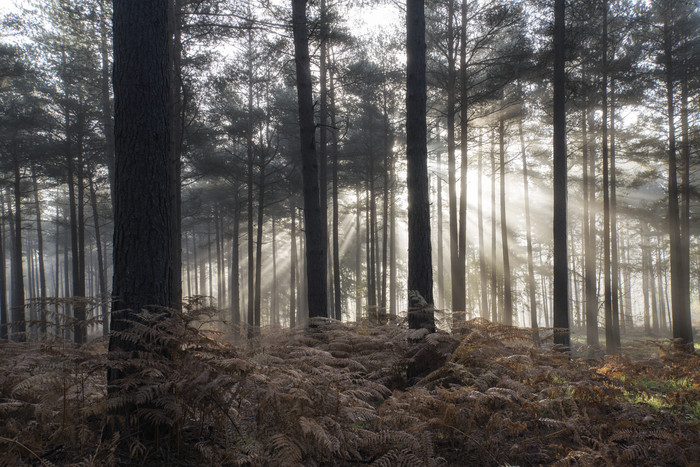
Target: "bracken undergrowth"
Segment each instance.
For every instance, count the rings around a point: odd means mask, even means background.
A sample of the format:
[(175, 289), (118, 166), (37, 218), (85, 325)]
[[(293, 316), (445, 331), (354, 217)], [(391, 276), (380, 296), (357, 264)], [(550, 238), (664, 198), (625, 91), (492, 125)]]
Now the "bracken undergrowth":
[[(267, 329), (250, 342), (240, 341), (238, 332), (205, 330), (210, 314), (187, 307), (185, 313), (171, 313), (169, 318), (145, 314), (142, 325), (123, 332), (122, 339), (151, 343), (168, 352), (137, 352), (127, 361), (108, 360), (105, 339), (96, 339), (79, 349), (59, 339), (30, 343), (0, 342), (0, 465), (183, 465), (302, 466), (573, 465), (696, 465), (700, 456), (700, 356), (677, 351), (669, 341), (638, 341), (626, 356), (597, 356), (591, 348), (564, 354), (546, 340), (534, 342), (532, 330), (501, 326), (479, 319), (465, 322), (456, 333), (412, 331), (400, 322), (343, 324), (327, 320), (314, 320), (308, 328), (291, 330)], [(121, 407), (139, 407), (136, 417), (165, 428), (165, 442), (148, 442), (119, 433)], [(107, 398), (106, 368), (129, 364), (130, 371), (113, 397)], [(421, 359), (436, 363), (421, 366)]]

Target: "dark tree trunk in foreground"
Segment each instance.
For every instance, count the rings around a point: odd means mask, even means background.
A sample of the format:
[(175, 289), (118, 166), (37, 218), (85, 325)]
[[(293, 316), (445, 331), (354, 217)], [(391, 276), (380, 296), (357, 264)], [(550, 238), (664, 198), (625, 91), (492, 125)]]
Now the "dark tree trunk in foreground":
[(292, 8), (299, 116), (303, 184), (306, 245), (306, 267), (308, 290), (308, 301), (309, 317), (327, 317), (327, 278), (326, 274), (327, 262), (326, 258), (327, 240), (324, 236), (325, 231), (319, 196), (319, 163), (315, 146), (315, 132), (308, 38), (306, 15), (306, 0), (292, 0)]
[[(124, 331), (140, 319), (135, 315), (145, 308), (160, 312), (172, 305), (173, 269), (171, 250), (173, 226), (169, 169), (170, 160), (168, 146), (169, 119), (168, 42), (167, 0), (114, 0), (114, 79), (115, 109), (115, 223), (113, 257), (114, 265), (112, 331)], [(125, 354), (142, 346), (113, 334), (109, 343), (110, 360), (120, 364)], [(108, 384), (113, 392), (115, 381), (129, 371), (112, 366), (108, 372)]]
[(413, 329), (424, 328), (434, 331), (435, 327), (433, 307), (433, 285), (430, 234), (430, 214), (427, 163), (425, 51), (425, 20), (423, 0), (407, 0), (407, 177), (408, 199), (408, 285), (409, 297), (413, 294), (419, 294), (426, 303), (419, 305), (413, 300), (409, 300), (409, 327)]
[(554, 190), (553, 237), (554, 241), (553, 254), (553, 278), (554, 282), (553, 313), (555, 333), (554, 338), (555, 343), (569, 346), (568, 285), (567, 230), (567, 166), (565, 92), (566, 79), (565, 68), (565, 0), (555, 0), (554, 7), (554, 54), (553, 99), (553, 186)]

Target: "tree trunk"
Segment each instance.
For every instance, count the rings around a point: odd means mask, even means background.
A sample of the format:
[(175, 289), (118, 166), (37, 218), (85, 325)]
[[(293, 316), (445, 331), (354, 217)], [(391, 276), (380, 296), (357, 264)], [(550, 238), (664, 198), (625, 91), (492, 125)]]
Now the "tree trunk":
[[(41, 312), (40, 319), (40, 334), (45, 337), (47, 330), (47, 310), (46, 305), (47, 293), (44, 254), (44, 250), (43, 233), (41, 217), (41, 208), (38, 193), (38, 182), (35, 168), (32, 169), (32, 177), (34, 193), (34, 201), (36, 213), (36, 223), (37, 237), (39, 276), (40, 300), (40, 308)], [(0, 258), (4, 258), (1, 253)]]
[(393, 144), (390, 132), (388, 111), (386, 101), (386, 96), (388, 92), (385, 86), (384, 91), (384, 109), (383, 114), (384, 130), (383, 134), (384, 142), (384, 163), (382, 171), (383, 184), (382, 235), (382, 256), (381, 260), (382, 264), (381, 271), (382, 271), (381, 280), (380, 306), (382, 315), (387, 315), (387, 274), (389, 222), (388, 218), (389, 212), (389, 196), (390, 184), (389, 167), (392, 162), (392, 148)]
[(100, 86), (100, 117), (105, 138), (105, 144), (104, 148), (109, 180), (110, 196), (112, 203), (114, 202), (114, 179), (115, 175), (114, 160), (114, 130), (113, 111), (110, 99), (110, 70), (109, 45), (110, 40), (109, 33), (111, 26), (110, 20), (111, 14), (106, 5), (111, 2), (105, 0), (100, 0), (100, 57), (101, 63)]
[(355, 292), (356, 302), (355, 306), (356, 320), (358, 321), (362, 318), (361, 269), (361, 252), (362, 246), (361, 235), (360, 194), (360, 190), (358, 186), (356, 189), (356, 230), (355, 234), (356, 239), (355, 258)]
[(290, 321), (290, 328), (294, 328), (296, 325), (296, 298), (295, 294), (296, 288), (297, 253), (296, 238), (296, 221), (295, 216), (296, 208), (292, 202), (291, 213), (291, 250), (290, 257), (291, 255), (290, 264), (290, 313), (289, 317)]
[(608, 11), (607, 0), (603, 0), (603, 4), (602, 69), (602, 142), (603, 164), (603, 188), (604, 232), (603, 236), (604, 252), (604, 294), (605, 316), (606, 348), (607, 354), (619, 353), (619, 335), (616, 331), (615, 323), (613, 305), (611, 269), (610, 194), (608, 127), (608, 72), (607, 49), (607, 15)]
[(615, 122), (614, 79), (610, 79), (610, 148), (609, 152), (610, 158), (610, 219), (611, 225), (610, 229), (611, 235), (610, 239), (611, 245), (611, 271), (612, 279), (611, 290), (612, 296), (613, 324), (618, 341), (621, 328), (624, 328), (624, 314), (622, 308), (622, 299), (620, 289), (620, 269), (619, 264), (620, 256), (618, 243), (617, 222), (616, 174)]
[(265, 189), (265, 164), (264, 157), (261, 155), (260, 161), (258, 186), (259, 190), (258, 195), (257, 225), (256, 240), (255, 280), (255, 292), (254, 299), (255, 303), (254, 310), (254, 333), (259, 336), (261, 324), (261, 304), (262, 298), (261, 294), (262, 282), (262, 251), (263, 235), (264, 213)]
[[(436, 212), (437, 223), (437, 296), (436, 304), (439, 309), (445, 309), (444, 269), (443, 232), (443, 213), (442, 178), (441, 171), (439, 169), (436, 174), (437, 204), (437, 214)], [(436, 163), (438, 168), (441, 168), (442, 161), (441, 159), (442, 153), (439, 149), (436, 156)]]
[(21, 342), (26, 341), (25, 299), (23, 266), (22, 243), (21, 180), (21, 176), (18, 156), (13, 152), (14, 172), (14, 190), (15, 212), (14, 221), (11, 207), (9, 211), (11, 222), (10, 228), (14, 230), (12, 254), (12, 282), (12, 299), (11, 303), (12, 315), (11, 338), (16, 341)]
[(280, 324), (279, 316), (277, 278), (277, 241), (275, 217), (273, 215), (271, 220), (272, 240), (272, 266), (273, 270), (272, 275), (272, 281), (271, 292), (270, 307), (271, 325), (278, 328)]
[(479, 154), (478, 161), (478, 174), (477, 178), (478, 190), (478, 204), (477, 208), (478, 222), (479, 256), (480, 280), (481, 301), (480, 310), (480, 316), (485, 319), (488, 319), (489, 315), (487, 269), (485, 257), (484, 231), (483, 224), (483, 184), (482, 180), (483, 166), (482, 135), (480, 131), (479, 136), (478, 150)]
[(339, 161), (339, 153), (335, 101), (335, 90), (333, 74), (331, 71), (329, 78), (330, 90), (329, 96), (330, 104), (330, 116), (333, 139), (332, 146), (332, 207), (333, 225), (332, 229), (333, 259), (334, 301), (335, 319), (342, 321), (342, 302), (340, 262), (339, 235), (339, 179), (338, 175)]
[(238, 190), (234, 189), (234, 195), (233, 226), (231, 251), (230, 274), (229, 273), (230, 286), (231, 321), (234, 326), (234, 332), (238, 335), (239, 327), (241, 322), (240, 305), (240, 297), (239, 254), (240, 204)]
[[(124, 359), (124, 353), (141, 348), (143, 344), (125, 339), (113, 333), (131, 328), (140, 318), (136, 314), (145, 308), (161, 313), (172, 305), (173, 272), (172, 255), (174, 221), (172, 208), (169, 148), (169, 109), (167, 0), (141, 2), (130, 0), (114, 0), (114, 62), (116, 172), (114, 212), (115, 226), (113, 256), (114, 271), (113, 290), (112, 334), (109, 345), (110, 359), (115, 362)], [(115, 382), (129, 371), (112, 366), (108, 371), (108, 387), (111, 393), (116, 390)], [(146, 434), (155, 435), (155, 424), (143, 419), (140, 428)]]
[(8, 335), (8, 324), (9, 318), (8, 314), (7, 285), (7, 279), (5, 255), (5, 207), (3, 194), (0, 188), (0, 339), (7, 339)]
[(425, 25), (424, 0), (407, 0), (407, 97), (406, 101), (407, 117), (407, 178), (408, 200), (408, 237), (409, 241), (408, 268), (408, 288), (409, 296), (422, 297), (427, 306), (417, 309), (417, 303), (409, 303), (409, 329), (425, 328), (431, 331), (435, 331), (432, 269), (430, 223), (430, 209), (427, 167), (427, 131), (426, 126)]
[(466, 15), (467, 1), (462, 1), (461, 10), (461, 18), (460, 39), (461, 43), (460, 58), (460, 77), (461, 89), (460, 112), (460, 185), (459, 218), (458, 249), (459, 255), (458, 259), (460, 287), (464, 295), (465, 315), (456, 314), (456, 319), (466, 319), (466, 292), (467, 276), (466, 272), (467, 228), (467, 187), (468, 165), (468, 138), (467, 89), (468, 85), (467, 80), (466, 46), (467, 36), (467, 20)]
[(92, 178), (89, 178), (89, 184), (90, 198), (93, 215), (93, 219), (94, 223), (97, 253), (98, 269), (99, 293), (99, 300), (102, 311), (102, 329), (103, 335), (107, 335), (109, 331), (109, 322), (108, 295), (106, 281), (105, 269), (99, 218), (97, 206), (96, 194)]
[(530, 324), (535, 333), (534, 334), (535, 341), (539, 339), (537, 317), (537, 306), (533, 256), (529, 194), (528, 169), (523, 127), (523, 119), (521, 115), (518, 121), (518, 127), (523, 165), (524, 198), (525, 208), (526, 232), (527, 261), (528, 273), (527, 281), (530, 310)]
[(397, 290), (397, 278), (396, 249), (397, 245), (396, 234), (396, 218), (395, 207), (396, 201), (395, 192), (396, 188), (395, 171), (395, 162), (392, 157), (390, 168), (390, 176), (389, 178), (391, 186), (390, 193), (390, 238), (389, 265), (390, 271), (389, 302), (389, 310), (390, 316), (395, 317), (397, 314), (397, 302), (396, 298)]
[(513, 325), (512, 287), (508, 245), (508, 235), (506, 211), (505, 186), (505, 124), (503, 116), (499, 122), (499, 151), (500, 159), (499, 163), (500, 171), (500, 206), (501, 236), (503, 263), (504, 297), (504, 324), (509, 325)]
[(327, 317), (327, 284), (326, 265), (327, 240), (324, 236), (326, 230), (323, 225), (324, 216), (321, 208), (319, 192), (319, 164), (315, 144), (315, 129), (313, 111), (312, 86), (308, 45), (308, 36), (306, 16), (306, 0), (292, 0), (293, 28), (297, 83), (303, 183), (306, 248), (306, 275), (308, 287), (308, 303), (309, 317)]
[(554, 9), (554, 57), (553, 96), (553, 188), (554, 195), (553, 220), (553, 278), (554, 282), (553, 291), (554, 342), (568, 347), (570, 342), (568, 311), (568, 297), (567, 216), (567, 167), (565, 89), (566, 84), (565, 65), (565, 41), (566, 37), (565, 24), (565, 0), (555, 0)]
[(664, 18), (663, 31), (664, 61), (665, 68), (667, 103), (668, 131), (669, 144), (668, 153), (668, 186), (669, 206), (668, 211), (670, 246), (671, 298), (673, 314), (673, 337), (679, 340), (691, 350), (693, 339), (689, 304), (689, 282), (684, 273), (684, 251), (679, 222), (679, 194), (677, 176), (676, 144), (674, 116), (674, 77), (671, 30), (672, 26), (669, 22), (668, 18)]
[(584, 259), (584, 284), (587, 342), (588, 346), (599, 346), (598, 321), (598, 304), (595, 265), (595, 216), (591, 211), (591, 206), (595, 204), (594, 156), (589, 152), (588, 125), (589, 110), (587, 103), (582, 112), (582, 119), (581, 123), (583, 143), (583, 161), (582, 165), (583, 179), (583, 199)]
[(495, 179), (496, 175), (495, 158), (495, 133), (492, 128), (491, 135), (491, 148), (490, 152), (491, 170), (491, 259), (490, 263), (491, 279), (490, 283), (491, 287), (491, 307), (492, 315), (491, 319), (495, 323), (499, 321), (499, 310), (497, 296), (497, 286), (498, 280), (496, 234), (496, 186)]
[(171, 289), (172, 295), (170, 302), (176, 308), (181, 308), (182, 296), (182, 238), (181, 205), (181, 171), (182, 163), (181, 158), (184, 127), (182, 92), (182, 68), (181, 61), (182, 55), (181, 26), (181, 0), (168, 0), (168, 51), (169, 107), (169, 142), (168, 140), (170, 189), (173, 228), (171, 238), (173, 243), (171, 247), (172, 285)]
[(450, 306), (453, 312), (464, 313), (465, 305), (464, 278), (460, 274), (460, 268), (459, 264), (460, 254), (458, 240), (458, 222), (457, 187), (455, 128), (456, 94), (456, 78), (454, 44), (454, 28), (453, 24), (454, 10), (454, 0), (448, 1), (447, 48), (447, 106), (446, 110), (447, 130), (448, 176), (449, 242), (450, 248), (451, 292), (451, 301)]

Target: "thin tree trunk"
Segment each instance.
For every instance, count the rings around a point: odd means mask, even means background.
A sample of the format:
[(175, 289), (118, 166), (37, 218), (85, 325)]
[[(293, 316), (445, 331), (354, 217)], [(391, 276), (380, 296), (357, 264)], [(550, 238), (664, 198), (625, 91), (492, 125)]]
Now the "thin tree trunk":
[[(193, 279), (195, 295), (198, 297), (200, 296), (200, 275), (198, 269), (199, 265), (197, 257), (197, 252), (196, 233), (193, 229), (192, 234), (192, 241), (193, 263)], [(203, 292), (203, 286), (202, 288), (202, 294)]]
[(356, 239), (355, 260), (355, 289), (356, 305), (355, 309), (356, 315), (356, 320), (359, 321), (362, 316), (361, 271), (361, 252), (362, 246), (361, 235), (360, 194), (359, 185), (356, 189), (356, 230), (355, 235)]
[(466, 287), (467, 279), (466, 268), (467, 232), (467, 187), (468, 165), (468, 138), (467, 89), (468, 85), (467, 80), (466, 46), (467, 36), (467, 21), (466, 17), (467, 1), (462, 1), (461, 8), (461, 17), (460, 40), (461, 44), (460, 57), (460, 80), (461, 88), (460, 111), (460, 197), (458, 214), (459, 215), (458, 250), (459, 254), (458, 261), (460, 286), (464, 295), (465, 315), (456, 314), (456, 318), (461, 319), (466, 319), (466, 298), (467, 292)]
[(589, 152), (588, 125), (589, 110), (587, 104), (583, 110), (581, 123), (583, 142), (583, 181), (584, 211), (583, 215), (584, 241), (584, 286), (586, 318), (587, 345), (594, 346), (599, 346), (598, 321), (598, 302), (596, 286), (595, 259), (595, 216), (592, 212), (591, 206), (595, 204), (594, 156)]
[(616, 331), (617, 338), (619, 341), (619, 335), (624, 325), (624, 313), (622, 307), (622, 301), (620, 289), (620, 269), (619, 264), (620, 256), (618, 243), (617, 220), (616, 173), (615, 106), (614, 79), (610, 79), (610, 105), (610, 148), (609, 152), (610, 158), (610, 220), (611, 224), (610, 231), (611, 235), (610, 239), (611, 245), (611, 272), (612, 278), (611, 291), (612, 295), (613, 325)]
[(436, 163), (438, 168), (436, 172), (437, 206), (437, 211), (436, 215), (437, 221), (437, 289), (438, 300), (437, 298), (436, 303), (439, 309), (445, 309), (444, 271), (443, 230), (443, 198), (442, 193), (443, 189), (442, 184), (441, 166), (442, 162), (441, 158), (442, 152), (438, 150)]
[(656, 263), (657, 267), (657, 279), (658, 301), (658, 305), (659, 329), (665, 334), (668, 329), (668, 326), (666, 316), (666, 303), (665, 297), (666, 293), (664, 287), (664, 263), (662, 260), (661, 251), (662, 253), (660, 235), (657, 231), (657, 246), (656, 253), (657, 259)]
[(263, 234), (264, 212), (265, 188), (265, 162), (261, 155), (260, 165), (258, 202), (257, 221), (256, 246), (255, 279), (255, 294), (254, 298), (255, 302), (254, 313), (254, 332), (259, 335), (261, 324), (261, 305), (262, 298), (261, 294), (262, 284), (262, 252)]
[(535, 341), (539, 339), (537, 317), (537, 312), (536, 291), (534, 269), (531, 226), (529, 195), (529, 187), (527, 157), (524, 138), (523, 123), (522, 115), (518, 121), (518, 127), (523, 165), (524, 199), (525, 207), (526, 229), (527, 260), (528, 276), (527, 280), (530, 310), (530, 324), (534, 332)]
[(649, 259), (649, 248), (648, 227), (645, 221), (641, 221), (641, 230), (640, 234), (641, 238), (642, 260), (642, 272), (643, 304), (643, 320), (645, 335), (651, 335), (650, 300), (650, 275), (651, 265)]
[(7, 339), (8, 335), (8, 324), (9, 318), (8, 314), (7, 285), (7, 279), (5, 255), (5, 210), (4, 199), (1, 188), (0, 191), (0, 339)]
[(396, 298), (397, 288), (397, 278), (396, 249), (397, 245), (396, 232), (396, 218), (395, 207), (396, 201), (395, 192), (396, 188), (395, 171), (395, 162), (392, 157), (390, 168), (390, 176), (389, 178), (391, 186), (390, 193), (390, 211), (389, 215), (390, 219), (390, 246), (389, 259), (390, 265), (389, 310), (390, 316), (395, 317), (397, 314)]
[(456, 92), (456, 78), (454, 44), (454, 0), (449, 0), (448, 5), (447, 44), (447, 106), (446, 110), (447, 124), (448, 179), (449, 240), (450, 250), (451, 289), (452, 293), (450, 306), (453, 312), (461, 313), (465, 311), (464, 277), (460, 275), (460, 269), (459, 265), (460, 255), (458, 240), (458, 225), (457, 184), (455, 128)]
[(102, 329), (103, 335), (107, 335), (109, 331), (109, 318), (107, 286), (103, 253), (99, 218), (97, 206), (96, 194), (92, 178), (89, 178), (89, 184), (90, 198), (93, 215), (93, 219), (94, 223), (97, 253), (98, 269), (99, 293), (99, 299), (102, 312)]
[(483, 162), (482, 139), (482, 134), (480, 131), (479, 136), (478, 150), (479, 154), (478, 159), (478, 175), (477, 179), (478, 189), (478, 205), (477, 209), (478, 219), (479, 258), (480, 276), (481, 304), (480, 314), (483, 319), (488, 319), (489, 315), (488, 294), (487, 269), (485, 257), (484, 231), (483, 224), (483, 193), (482, 170)]
[(110, 200), (114, 203), (114, 130), (113, 112), (110, 97), (110, 75), (109, 42), (110, 42), (109, 31), (111, 28), (111, 12), (108, 11), (107, 4), (112, 3), (105, 0), (100, 0), (100, 57), (101, 63), (100, 86), (100, 117), (105, 138), (105, 144), (104, 149), (108, 172), (110, 192)]
[(219, 206), (215, 205), (213, 210), (214, 220), (215, 241), (216, 249), (217, 280), (217, 303), (219, 310), (224, 307), (224, 302), (222, 280), (222, 274), (221, 251), (220, 238), (219, 221), (220, 217)]
[[(320, 0), (320, 22), (319, 81), (320, 90), (319, 123), (319, 149), (318, 153), (319, 161), (319, 193), (321, 234), (321, 238), (328, 242), (328, 203), (327, 199), (328, 183), (328, 75), (327, 68), (328, 42), (329, 38), (326, 0)], [(332, 292), (331, 288), (330, 300), (333, 301)], [(327, 244), (323, 249), (327, 252)], [(326, 261), (324, 268), (329, 265)], [(334, 310), (334, 302), (332, 308)]]
[(277, 276), (277, 246), (276, 223), (275, 218), (273, 215), (271, 220), (272, 236), (272, 265), (273, 269), (272, 278), (270, 313), (271, 315), (271, 324), (275, 327), (279, 327), (280, 323), (279, 318)]
[(187, 300), (188, 302), (192, 295), (191, 268), (191, 255), (189, 239), (189, 235), (187, 231), (184, 231), (183, 234), (184, 238), (185, 250), (185, 260), (186, 282), (186, 292)]
[(339, 179), (338, 175), (339, 161), (339, 153), (335, 101), (335, 90), (333, 74), (331, 71), (329, 78), (330, 92), (329, 94), (331, 127), (333, 130), (332, 135), (332, 196), (333, 224), (332, 228), (333, 258), (334, 301), (335, 319), (342, 321), (342, 302), (340, 261), (339, 238)]
[[(35, 168), (32, 169), (32, 177), (34, 193), (34, 201), (36, 213), (36, 222), (38, 255), (40, 298), (40, 308), (41, 312), (40, 319), (40, 334), (45, 337), (47, 330), (47, 312), (46, 305), (47, 293), (44, 254), (43, 229), (42, 230), (41, 209), (38, 193), (38, 182)], [(1, 253), (0, 250), (0, 258), (4, 258)], [(3, 260), (3, 267), (4, 265), (4, 259)]]
[(506, 211), (505, 188), (505, 126), (504, 117), (499, 120), (499, 150), (500, 160), (499, 164), (500, 170), (500, 206), (501, 236), (503, 263), (504, 301), (504, 324), (509, 325), (513, 325), (513, 315), (512, 294), (511, 275), (508, 245), (508, 235)]
[(381, 260), (382, 264), (380, 303), (382, 316), (387, 314), (387, 275), (388, 245), (389, 223), (388, 219), (389, 207), (389, 167), (392, 155), (392, 140), (389, 133), (390, 132), (388, 111), (386, 107), (386, 95), (388, 92), (385, 86), (384, 93), (384, 110), (383, 114), (384, 130), (383, 134), (384, 142), (384, 163), (382, 171), (383, 185), (382, 234), (382, 256)]
[(240, 204), (238, 190), (234, 189), (234, 196), (233, 226), (231, 252), (230, 273), (229, 277), (230, 283), (230, 292), (231, 320), (234, 327), (234, 332), (238, 335), (239, 327), (241, 322), (240, 303), (240, 277), (239, 273), (240, 267), (239, 249), (240, 209)]
[(491, 148), (490, 152), (491, 170), (491, 258), (490, 264), (491, 276), (491, 306), (492, 316), (491, 318), (494, 323), (499, 321), (499, 310), (497, 296), (497, 284), (498, 280), (496, 234), (496, 184), (495, 179), (496, 175), (495, 158), (495, 133), (492, 128), (491, 135)]
[(290, 313), (289, 317), (290, 323), (290, 328), (294, 328), (296, 325), (296, 298), (295, 294), (297, 285), (296, 284), (297, 257), (296, 234), (296, 223), (295, 214), (296, 208), (292, 202), (291, 213), (291, 250), (290, 257), (291, 255), (290, 264)]
[(21, 183), (21, 178), (18, 155), (13, 154), (14, 170), (14, 190), (15, 212), (14, 221), (11, 207), (9, 213), (11, 221), (10, 227), (14, 230), (12, 256), (12, 317), (11, 336), (13, 340), (21, 342), (26, 341), (25, 304), (25, 299), (22, 246)]
[(212, 219), (209, 217), (207, 220), (207, 255), (206, 268), (208, 275), (208, 304), (210, 307), (214, 307), (213, 301), (214, 297), (213, 284), (213, 265), (212, 254), (211, 223)]

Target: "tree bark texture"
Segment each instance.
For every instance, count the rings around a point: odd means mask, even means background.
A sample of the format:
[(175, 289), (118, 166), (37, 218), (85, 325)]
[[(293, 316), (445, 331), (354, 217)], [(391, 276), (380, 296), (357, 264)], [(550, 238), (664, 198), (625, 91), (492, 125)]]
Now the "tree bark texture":
[(554, 242), (553, 253), (553, 278), (554, 282), (553, 293), (553, 313), (555, 333), (554, 338), (555, 343), (568, 347), (570, 339), (568, 309), (569, 304), (568, 295), (568, 269), (567, 246), (567, 162), (566, 129), (565, 90), (566, 83), (565, 68), (565, 0), (555, 0), (554, 7), (554, 64), (553, 87), (553, 186), (554, 190), (553, 235)]
[(423, 0), (407, 0), (407, 150), (408, 227), (408, 294), (418, 294), (424, 299), (427, 306), (418, 310), (415, 303), (409, 303), (409, 327), (413, 329), (424, 328), (435, 331), (433, 304), (433, 287), (430, 233), (430, 209), (427, 164), (426, 93), (426, 71), (425, 18)]
[(327, 317), (327, 279), (326, 275), (327, 261), (326, 257), (327, 247), (327, 240), (324, 236), (325, 231), (319, 193), (319, 164), (315, 144), (315, 132), (310, 65), (306, 11), (306, 0), (292, 0), (293, 25), (299, 117), (304, 204), (305, 233), (306, 237), (306, 269), (308, 289), (308, 303), (309, 317)]
[[(167, 0), (114, 0), (114, 83), (115, 105), (115, 220), (113, 261), (114, 265), (112, 331), (124, 330), (138, 320), (137, 313), (144, 309), (162, 311), (172, 305), (173, 270), (171, 249), (173, 226), (169, 169), (170, 161), (168, 147), (169, 120), (168, 39)], [(117, 358), (117, 353), (134, 349), (134, 344), (115, 335), (110, 338), (109, 351)], [(120, 377), (120, 372), (111, 367), (107, 376), (110, 384)]]

